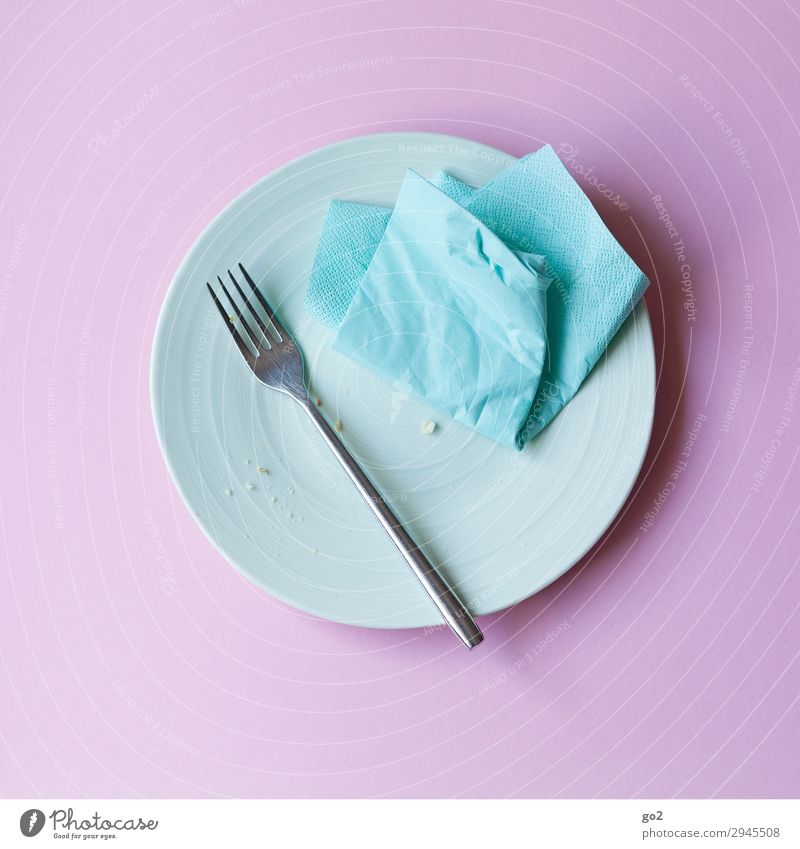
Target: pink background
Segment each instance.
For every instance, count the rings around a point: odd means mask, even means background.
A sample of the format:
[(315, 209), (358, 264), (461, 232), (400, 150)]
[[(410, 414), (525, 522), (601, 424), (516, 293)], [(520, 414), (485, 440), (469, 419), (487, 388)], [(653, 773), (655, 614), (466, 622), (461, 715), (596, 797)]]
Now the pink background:
[[(6, 3), (0, 28), (0, 73), (3, 109), (0, 218), (0, 395), (3, 399), (0, 520), (0, 793), (9, 796), (792, 796), (800, 791), (797, 739), (800, 691), (797, 455), (800, 447), (798, 167), (800, 9), (797, 2), (483, 2), (225, 2)], [(149, 411), (148, 370), (154, 323), (172, 275), (191, 242), (218, 211), (257, 178), (303, 152), (354, 135), (389, 130), (437, 130), (488, 142), (519, 156), (547, 142), (576, 149), (570, 161), (575, 176), (654, 283), (646, 296), (655, 327), (659, 374), (656, 426), (645, 468), (618, 524), (583, 562), (543, 593), (483, 623), (489, 639), (468, 655), (444, 632), (366, 632), (301, 616), (249, 585), (214, 551), (181, 503), (159, 453)], [(620, 196), (617, 204), (601, 195), (594, 178)], [(685, 264), (673, 248), (684, 240)]]

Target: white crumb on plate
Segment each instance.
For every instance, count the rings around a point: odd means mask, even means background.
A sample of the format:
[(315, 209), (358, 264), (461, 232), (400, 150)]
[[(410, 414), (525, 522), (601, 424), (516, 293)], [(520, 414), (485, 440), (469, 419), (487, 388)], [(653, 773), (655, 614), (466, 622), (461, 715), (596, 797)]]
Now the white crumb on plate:
[(251, 482), (246, 482), (245, 486), (247, 490), (253, 490), (255, 489), (255, 485)]
[(225, 490), (224, 488), (224, 493), (226, 496), (230, 496), (234, 493), (233, 492), (230, 488), (226, 488)]
[(430, 420), (426, 420), (421, 423), (421, 432), (425, 434), (432, 434), (435, 430), (437, 425), (434, 421)]

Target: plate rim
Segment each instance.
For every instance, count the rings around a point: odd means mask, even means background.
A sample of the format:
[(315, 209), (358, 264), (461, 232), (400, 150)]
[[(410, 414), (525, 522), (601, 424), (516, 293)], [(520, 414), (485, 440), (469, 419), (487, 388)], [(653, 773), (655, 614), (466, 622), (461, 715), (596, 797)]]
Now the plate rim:
[[(173, 483), (186, 507), (194, 519), (193, 506), (166, 449), (165, 435), (163, 431), (163, 408), (158, 389), (158, 369), (164, 358), (159, 356), (169, 339), (167, 328), (167, 315), (179, 293), (175, 284), (200, 250), (204, 236), (250, 195), (255, 193), (265, 181), (274, 179), (297, 164), (329, 151), (348, 147), (371, 138), (381, 138), (388, 142), (413, 136), (420, 144), (427, 138), (432, 144), (466, 143), (490, 153), (516, 159), (514, 155), (493, 146), (466, 137), (433, 132), (391, 131), (360, 134), (315, 148), (293, 158), (263, 175), (227, 203), (200, 231), (173, 274), (160, 308), (154, 331), (150, 354), (149, 387), (152, 418), (159, 449)], [(606, 533), (617, 518), (634, 487), (643, 466), (652, 437), (655, 416), (656, 380), (655, 343), (647, 305), (642, 295), (625, 321), (634, 316), (646, 324), (648, 379), (651, 386), (647, 412), (648, 424), (640, 453), (633, 464), (630, 484), (619, 491), (608, 521), (590, 542), (573, 559), (557, 572), (548, 573), (547, 579), (514, 600), (480, 613), (480, 617), (492, 615), (511, 608), (540, 592), (558, 580), (578, 563)], [(324, 620), (371, 630), (405, 630), (432, 627), (442, 624), (440, 617), (421, 624), (371, 623), (357, 622), (323, 613), (276, 590), (231, 559), (203, 523), (194, 521), (215, 549), (239, 574), (271, 596), (295, 610)], [(436, 610), (431, 607), (432, 617)]]

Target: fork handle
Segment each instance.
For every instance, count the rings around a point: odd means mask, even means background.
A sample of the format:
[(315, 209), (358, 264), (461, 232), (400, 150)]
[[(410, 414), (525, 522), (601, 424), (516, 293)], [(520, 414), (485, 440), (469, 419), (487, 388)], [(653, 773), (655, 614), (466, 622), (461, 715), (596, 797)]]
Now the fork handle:
[(365, 501), (388, 535), (441, 614), (447, 624), (469, 650), (483, 641), (483, 634), (468, 611), (416, 544), (357, 462), (351, 455), (316, 405), (309, 399), (303, 406)]

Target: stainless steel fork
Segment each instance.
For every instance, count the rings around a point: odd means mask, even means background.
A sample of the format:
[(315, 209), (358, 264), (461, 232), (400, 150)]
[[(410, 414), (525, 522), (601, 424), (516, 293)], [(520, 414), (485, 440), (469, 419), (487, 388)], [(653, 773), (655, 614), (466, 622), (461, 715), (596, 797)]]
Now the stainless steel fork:
[(231, 282), (250, 315), (249, 321), (219, 276), (217, 281), (234, 311), (241, 332), (209, 283), (207, 287), (224, 321), (245, 361), (259, 381), (292, 397), (303, 407), (368, 505), (452, 630), (470, 650), (484, 639), (482, 633), (470, 614), (416, 544), (355, 460), (307, 393), (302, 352), (284, 327), (241, 263), (239, 268), (251, 291), (260, 304), (271, 326), (267, 326), (229, 269), (228, 273)]

